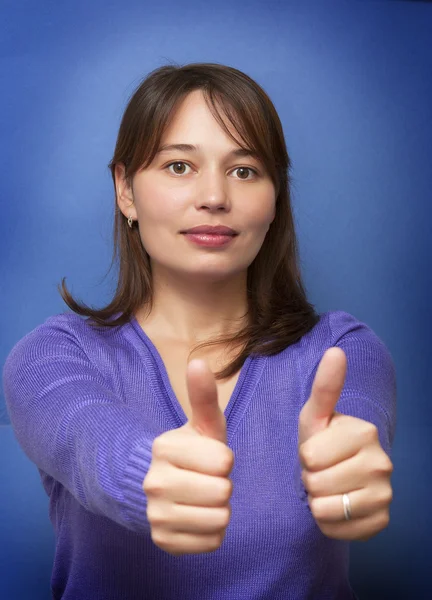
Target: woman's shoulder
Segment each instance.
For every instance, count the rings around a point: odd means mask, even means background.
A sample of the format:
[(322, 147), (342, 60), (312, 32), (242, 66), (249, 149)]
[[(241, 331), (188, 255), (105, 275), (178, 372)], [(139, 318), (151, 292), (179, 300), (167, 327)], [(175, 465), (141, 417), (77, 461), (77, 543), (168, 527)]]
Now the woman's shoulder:
[(319, 314), (320, 319), (291, 349), (287, 349), (288, 354), (294, 350), (303, 369), (315, 369), (324, 354), (329, 348), (337, 346), (343, 349), (353, 362), (360, 360), (366, 355), (375, 355), (379, 361), (392, 363), (393, 359), (386, 344), (369, 323), (344, 310), (331, 310)]
[(111, 347), (111, 338), (115, 334), (114, 330), (119, 328), (94, 328), (87, 319), (73, 312), (65, 312), (49, 316), (43, 321), (15, 342), (7, 357), (6, 362), (21, 361), (30, 361), (57, 356), (81, 353), (87, 355), (92, 354), (94, 350), (103, 351), (104, 346)]
[(370, 324), (350, 313), (342, 310), (326, 311), (320, 315), (320, 320), (311, 331), (302, 338), (301, 343), (300, 362), (305, 365), (305, 369), (312, 367), (311, 371), (312, 375), (317, 368), (326, 350), (332, 347), (338, 347), (342, 349), (347, 357), (351, 375), (359, 377), (370, 371), (383, 374), (392, 386), (395, 378), (395, 362), (392, 354), (384, 339), (379, 336)]
[(356, 340), (361, 341), (367, 341), (378, 344), (383, 344), (383, 342), (371, 326), (367, 322), (344, 310), (332, 310), (321, 313), (319, 322), (301, 339), (304, 344), (316, 344), (325, 348), (334, 346), (344, 341)]
[(85, 319), (74, 313), (59, 313), (46, 317), (44, 320), (29, 331), (16, 342), (14, 348), (36, 344), (48, 343), (74, 337), (84, 337), (90, 335), (90, 328)]

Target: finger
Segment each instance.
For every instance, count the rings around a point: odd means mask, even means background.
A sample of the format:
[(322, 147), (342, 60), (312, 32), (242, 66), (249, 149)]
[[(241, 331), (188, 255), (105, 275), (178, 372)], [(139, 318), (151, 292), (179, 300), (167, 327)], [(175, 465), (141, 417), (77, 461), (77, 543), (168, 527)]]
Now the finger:
[[(188, 471), (193, 471), (211, 476), (228, 477), (233, 468), (234, 462), (233, 454), (225, 444), (222, 449), (220, 440), (214, 440), (196, 432), (197, 437), (192, 444), (187, 436), (163, 435), (156, 439), (159, 441), (153, 446), (153, 454), (158, 460)], [(170, 483), (174, 482), (171, 473), (164, 472), (164, 481)], [(171, 431), (168, 433), (180, 432), (181, 428)]]
[(227, 440), (226, 435), (226, 421), (224, 413), (221, 410), (218, 401), (218, 395), (216, 381), (213, 374), (208, 367), (204, 360), (194, 359), (188, 363), (186, 376), (187, 382), (187, 386), (192, 413), (192, 417), (190, 420), (190, 426), (201, 434), (220, 441), (226, 444)]
[(218, 533), (222, 531), (229, 523), (232, 510), (230, 505), (219, 507), (209, 507), (175, 504), (171, 506), (172, 516), (172, 520), (177, 524), (174, 526), (170, 526), (170, 532), (180, 532), (201, 534)]
[(346, 374), (347, 361), (346, 356), (342, 349), (336, 347), (332, 347), (327, 350), (323, 356), (315, 376), (309, 400), (310, 401), (311, 413), (315, 419), (324, 419), (331, 416), (342, 391)]
[(388, 509), (384, 509), (365, 517), (346, 521), (345, 519), (332, 523), (324, 523), (318, 522), (319, 529), (328, 537), (333, 539), (348, 540), (360, 540), (365, 541), (374, 536), (389, 525), (390, 514)]
[(299, 419), (299, 442), (302, 443), (311, 437), (315, 434), (328, 426), (330, 422), (344, 385), (347, 366), (347, 359), (345, 354), (341, 348), (333, 347), (325, 351), (318, 368), (313, 383), (310, 396), (301, 411)]
[(348, 415), (344, 415), (340, 413), (335, 413), (330, 426), (319, 432), (299, 446), (299, 455), (302, 466), (310, 471), (320, 471), (328, 468), (350, 458), (358, 453), (364, 445), (364, 436), (358, 433), (363, 431), (363, 425), (364, 421)]
[(303, 469), (301, 474), (301, 478), (307, 491), (311, 496), (318, 497), (347, 493), (353, 490), (360, 489), (367, 486), (370, 476), (363, 456), (360, 453), (336, 465), (324, 470), (314, 472)]
[[(351, 520), (369, 517), (376, 512), (387, 509), (392, 500), (392, 493), (391, 486), (375, 486), (352, 491), (348, 494), (351, 510)], [(308, 496), (308, 503), (313, 515), (315, 519), (323, 523), (346, 522), (344, 512), (342, 494), (332, 495), (333, 496), (318, 497)]]
[[(222, 507), (226, 505), (232, 495), (233, 487), (233, 483), (229, 477), (203, 473), (194, 470), (194, 464), (191, 469), (176, 468), (172, 465), (165, 465), (159, 475), (159, 488), (163, 487), (163, 495), (164, 499), (180, 505), (214, 507)], [(154, 486), (154, 492), (158, 493), (156, 482)]]

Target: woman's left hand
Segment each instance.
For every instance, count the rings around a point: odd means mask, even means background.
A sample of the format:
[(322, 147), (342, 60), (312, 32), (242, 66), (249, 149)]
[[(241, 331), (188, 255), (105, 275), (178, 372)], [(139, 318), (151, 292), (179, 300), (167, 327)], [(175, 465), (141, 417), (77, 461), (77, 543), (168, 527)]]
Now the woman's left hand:
[[(389, 508), (393, 495), (390, 480), (393, 469), (393, 463), (380, 445), (376, 426), (367, 421), (339, 413), (334, 410), (343, 388), (347, 365), (346, 355), (341, 348), (332, 347), (325, 352), (317, 371), (309, 399), (302, 408), (299, 418), (299, 456), (302, 467), (302, 480), (307, 491), (310, 509), (320, 529), (327, 537), (344, 540), (356, 540), (367, 541), (389, 525)], [(351, 507), (351, 520), (345, 520), (342, 494), (348, 494)]]

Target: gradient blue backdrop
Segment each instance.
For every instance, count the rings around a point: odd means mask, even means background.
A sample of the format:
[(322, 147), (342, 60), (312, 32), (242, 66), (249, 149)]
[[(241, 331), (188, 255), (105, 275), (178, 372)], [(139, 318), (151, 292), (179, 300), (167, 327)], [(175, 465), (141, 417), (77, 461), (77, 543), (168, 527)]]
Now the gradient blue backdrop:
[[(101, 307), (112, 297), (116, 273), (103, 280), (110, 263), (114, 196), (107, 164), (111, 157), (122, 112), (133, 89), (149, 71), (168, 62), (218, 62), (237, 67), (256, 79), (268, 92), (280, 114), (293, 166), (293, 199), (304, 275), (310, 299), (320, 311), (342, 309), (367, 322), (388, 346), (396, 363), (398, 386), (398, 423), (393, 454), (394, 497), (389, 527), (367, 543), (352, 543), (352, 583), (361, 600), (432, 598), (430, 534), (432, 408), (428, 372), (432, 357), (431, 283), (432, 5), (422, 2), (311, 2), (277, 1), (238, 3), (96, 1), (90, 2), (12, 1), (0, 3), (2, 91), (0, 95), (2, 187), (0, 310), (1, 317), (0, 364), (18, 340), (51, 315), (68, 310), (55, 288), (64, 275), (73, 293), (90, 305)], [(0, 599), (5, 600), (48, 600), (55, 538), (48, 517), (48, 502), (37, 471), (16, 442), (0, 396)]]

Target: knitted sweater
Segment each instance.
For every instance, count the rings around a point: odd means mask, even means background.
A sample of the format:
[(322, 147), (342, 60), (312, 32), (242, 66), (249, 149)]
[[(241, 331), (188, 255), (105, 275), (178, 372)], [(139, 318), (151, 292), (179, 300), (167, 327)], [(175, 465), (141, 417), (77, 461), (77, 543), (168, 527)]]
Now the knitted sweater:
[(56, 544), (51, 583), (52, 599), (75, 600), (348, 600), (356, 597), (349, 584), (349, 542), (326, 537), (319, 528), (309, 508), (298, 456), (298, 416), (309, 395), (317, 368), (326, 349), (336, 345), (344, 350), (348, 363), (345, 385), (335, 410), (376, 424), (383, 449), (390, 457), (396, 422), (396, 377), (393, 359), (381, 339), (366, 325), (345, 311), (331, 311), (321, 314), (319, 323), (296, 343), (273, 356), (251, 355), (246, 359), (225, 412), (227, 427), (227, 443), (235, 458), (232, 472), (231, 518), (223, 542), (215, 552), (174, 557), (154, 544), (146, 514), (147, 500), (142, 485), (152, 459), (152, 441), (164, 432), (184, 425), (188, 420), (172, 389), (164, 364), (156, 348), (133, 316), (126, 325), (102, 330), (92, 329), (85, 319), (73, 313), (53, 315), (17, 342), (8, 356), (2, 373), (6, 403), (16, 438), (28, 458), (36, 465), (49, 500), (49, 515), (55, 534)]

